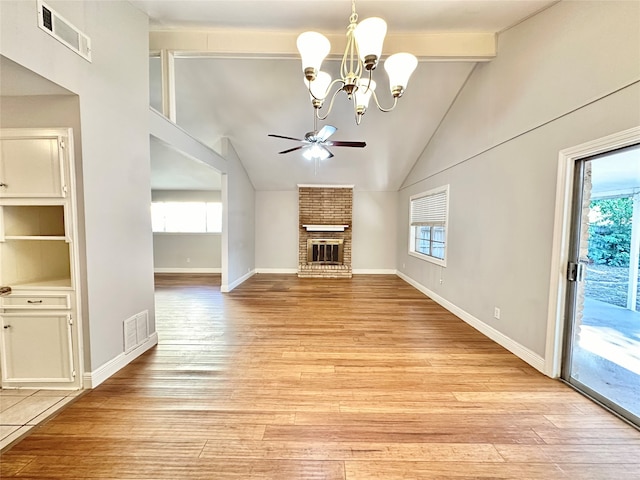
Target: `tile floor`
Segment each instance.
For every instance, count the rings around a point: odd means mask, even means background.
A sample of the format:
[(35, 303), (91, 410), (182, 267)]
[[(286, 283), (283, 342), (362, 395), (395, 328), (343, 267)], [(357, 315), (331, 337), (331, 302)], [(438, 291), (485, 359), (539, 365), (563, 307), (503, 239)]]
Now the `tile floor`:
[(74, 391), (15, 389), (0, 389), (0, 451), (4, 448), (72, 401), (84, 391), (80, 390)]

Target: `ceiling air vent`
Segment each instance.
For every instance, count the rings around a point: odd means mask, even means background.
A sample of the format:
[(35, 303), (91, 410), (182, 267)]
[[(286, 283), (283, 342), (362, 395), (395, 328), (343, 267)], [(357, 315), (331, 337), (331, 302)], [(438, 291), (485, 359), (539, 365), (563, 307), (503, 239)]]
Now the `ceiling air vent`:
[(37, 1), (38, 10), (38, 24), (40, 28), (55, 38), (63, 44), (90, 62), (91, 62), (91, 47), (90, 38), (83, 33), (45, 3), (40, 0)]

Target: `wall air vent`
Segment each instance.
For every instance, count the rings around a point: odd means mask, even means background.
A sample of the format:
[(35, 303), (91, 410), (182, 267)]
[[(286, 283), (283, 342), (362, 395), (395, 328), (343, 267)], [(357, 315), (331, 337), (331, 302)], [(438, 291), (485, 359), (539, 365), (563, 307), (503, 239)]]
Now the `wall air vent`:
[(148, 311), (146, 310), (124, 320), (123, 334), (124, 346), (124, 352), (128, 353), (138, 346), (143, 343), (149, 338)]
[(90, 38), (78, 29), (56, 12), (43, 1), (38, 0), (37, 4), (38, 10), (38, 24), (40, 28), (55, 38), (63, 44), (90, 62), (91, 62), (91, 45)]

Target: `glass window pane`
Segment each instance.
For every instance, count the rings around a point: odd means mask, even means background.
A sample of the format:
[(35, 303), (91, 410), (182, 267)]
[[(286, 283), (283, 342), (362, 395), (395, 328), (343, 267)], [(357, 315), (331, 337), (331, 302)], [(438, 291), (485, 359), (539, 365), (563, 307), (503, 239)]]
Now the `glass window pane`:
[(445, 241), (445, 231), (444, 227), (433, 227), (433, 239), (434, 241), (443, 242)]
[(165, 213), (165, 223), (167, 232), (193, 232), (197, 233), (206, 231), (206, 208), (204, 202), (169, 202), (165, 203), (166, 208)]
[(164, 203), (152, 203), (151, 207), (152, 225), (152, 232), (165, 232), (164, 211)]
[(151, 56), (149, 60), (149, 78), (150, 86), (149, 90), (150, 96), (150, 106), (159, 112), (162, 112), (162, 67), (161, 58), (158, 56)]
[(206, 232), (222, 232), (222, 203), (206, 203)]

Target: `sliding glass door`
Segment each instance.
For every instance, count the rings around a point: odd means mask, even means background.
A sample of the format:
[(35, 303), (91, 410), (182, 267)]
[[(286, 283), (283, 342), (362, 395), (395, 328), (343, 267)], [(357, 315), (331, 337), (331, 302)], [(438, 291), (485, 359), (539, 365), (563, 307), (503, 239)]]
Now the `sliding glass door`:
[(567, 276), (569, 283), (567, 303), (567, 318), (562, 376), (565, 380), (636, 424), (640, 426), (640, 301), (638, 275), (640, 256), (640, 144), (577, 161), (575, 171), (571, 238)]

